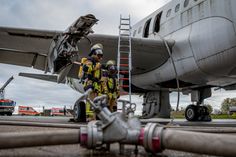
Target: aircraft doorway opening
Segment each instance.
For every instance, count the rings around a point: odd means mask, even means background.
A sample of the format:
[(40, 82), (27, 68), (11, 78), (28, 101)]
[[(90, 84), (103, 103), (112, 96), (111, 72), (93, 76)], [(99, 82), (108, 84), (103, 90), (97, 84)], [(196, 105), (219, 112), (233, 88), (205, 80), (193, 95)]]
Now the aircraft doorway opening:
[(151, 19), (149, 19), (146, 23), (144, 28), (144, 32), (143, 36), (144, 38), (148, 38), (149, 34), (149, 29), (151, 21)]
[(156, 15), (155, 23), (154, 28), (154, 32), (158, 33), (160, 30), (160, 25), (162, 13), (161, 11), (160, 13)]

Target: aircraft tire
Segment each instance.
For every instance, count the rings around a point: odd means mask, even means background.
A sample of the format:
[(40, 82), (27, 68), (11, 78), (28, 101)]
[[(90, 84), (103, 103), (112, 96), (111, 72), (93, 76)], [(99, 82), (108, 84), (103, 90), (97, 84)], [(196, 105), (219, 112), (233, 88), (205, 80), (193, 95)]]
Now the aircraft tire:
[(12, 116), (12, 113), (10, 111), (8, 114), (7, 112), (7, 116)]
[(82, 102), (76, 102), (74, 106), (74, 114), (75, 112), (74, 117), (74, 121), (79, 122), (86, 122), (86, 110), (85, 103), (81, 101)]
[(195, 121), (196, 120), (198, 116), (197, 115), (197, 109), (195, 105), (191, 105), (187, 106), (187, 107), (185, 111), (185, 118), (189, 121)]

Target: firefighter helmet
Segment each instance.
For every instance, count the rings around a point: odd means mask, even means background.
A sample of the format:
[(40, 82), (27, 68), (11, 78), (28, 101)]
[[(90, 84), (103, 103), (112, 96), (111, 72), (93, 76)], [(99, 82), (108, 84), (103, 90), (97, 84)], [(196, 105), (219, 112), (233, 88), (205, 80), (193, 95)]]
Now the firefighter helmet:
[(115, 65), (115, 61), (113, 60), (109, 60), (109, 62), (108, 60), (106, 64), (107, 70), (110, 72), (108, 73), (115, 74), (117, 73), (117, 69)]
[(102, 52), (103, 48), (103, 45), (99, 43), (96, 44), (91, 47), (91, 51), (89, 55), (89, 56), (96, 55), (103, 55), (103, 50)]
[(115, 65), (115, 61), (113, 60), (108, 60), (106, 64), (107, 67), (113, 65)]

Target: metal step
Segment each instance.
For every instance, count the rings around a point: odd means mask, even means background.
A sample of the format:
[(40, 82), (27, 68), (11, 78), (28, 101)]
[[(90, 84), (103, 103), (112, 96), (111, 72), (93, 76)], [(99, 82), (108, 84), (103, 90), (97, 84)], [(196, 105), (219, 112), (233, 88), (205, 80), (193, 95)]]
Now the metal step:
[(126, 70), (122, 70), (121, 69), (120, 74), (128, 74), (130, 72)]
[(120, 78), (120, 80), (129, 80), (129, 78)]
[(123, 39), (125, 37), (129, 37), (129, 34), (120, 34), (121, 37), (124, 36)]
[(122, 21), (122, 20), (126, 21), (130, 21), (130, 18), (123, 18), (119, 19)]
[(127, 23), (121, 23), (121, 25), (129, 26), (131, 24)]

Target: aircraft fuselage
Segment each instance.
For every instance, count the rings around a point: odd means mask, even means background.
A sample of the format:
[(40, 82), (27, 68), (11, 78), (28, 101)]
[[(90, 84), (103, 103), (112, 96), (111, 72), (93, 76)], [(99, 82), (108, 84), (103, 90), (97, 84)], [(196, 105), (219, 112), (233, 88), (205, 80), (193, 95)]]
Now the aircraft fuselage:
[[(172, 49), (172, 54), (179, 78), (183, 82), (189, 85), (191, 85), (227, 86), (236, 83), (236, 65), (235, 61), (236, 55), (236, 12), (234, 8), (236, 5), (236, 1), (232, 0), (185, 0), (176, 0), (169, 3), (138, 23), (133, 28), (133, 37), (141, 38), (139, 37), (154, 39), (158, 39), (162, 38), (175, 40), (175, 44)], [(175, 79), (175, 74), (172, 62), (169, 58), (165, 63), (153, 70), (142, 74), (133, 75), (132, 83), (141, 88), (149, 90), (155, 90), (160, 89), (160, 83), (167, 82)], [(170, 87), (167, 83), (166, 87)]]

